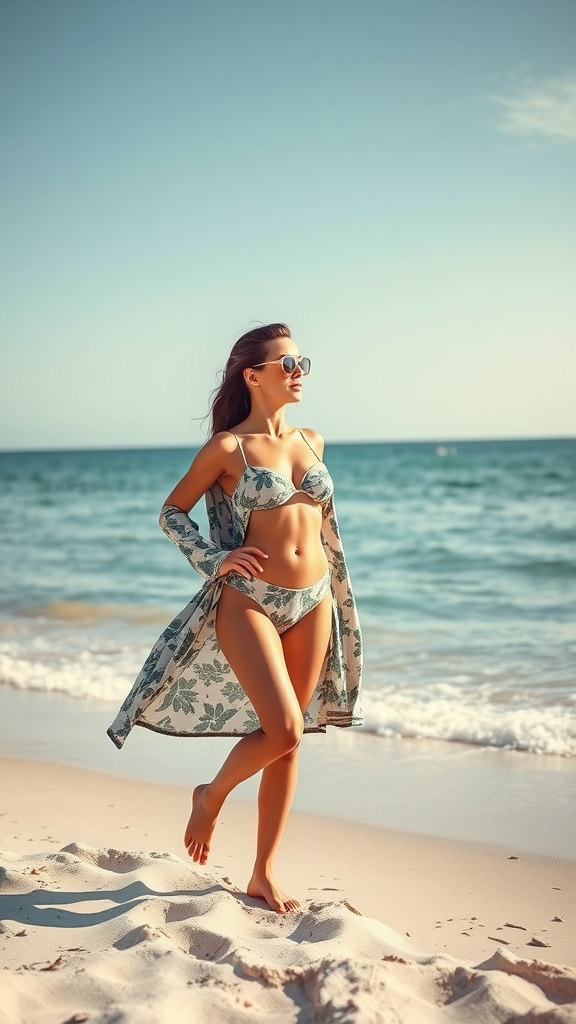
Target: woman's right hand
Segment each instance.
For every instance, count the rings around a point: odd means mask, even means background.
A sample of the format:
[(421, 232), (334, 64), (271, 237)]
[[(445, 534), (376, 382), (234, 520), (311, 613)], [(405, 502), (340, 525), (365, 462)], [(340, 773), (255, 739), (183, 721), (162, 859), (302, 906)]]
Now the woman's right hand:
[(219, 576), (224, 575), (231, 571), (235, 571), (240, 575), (246, 578), (254, 576), (263, 571), (263, 567), (260, 563), (260, 559), (265, 559), (269, 556), (256, 547), (244, 546), (231, 551), (221, 563), (219, 571)]

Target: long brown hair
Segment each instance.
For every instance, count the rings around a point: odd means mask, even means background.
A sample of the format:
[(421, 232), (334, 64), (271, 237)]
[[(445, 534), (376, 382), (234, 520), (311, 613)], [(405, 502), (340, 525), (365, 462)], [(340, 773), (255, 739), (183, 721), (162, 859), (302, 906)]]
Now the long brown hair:
[(286, 324), (269, 324), (255, 329), (241, 336), (234, 344), (223, 372), (221, 383), (214, 393), (211, 403), (211, 436), (221, 431), (227, 430), (239, 423), (247, 417), (251, 408), (251, 400), (249, 390), (243, 377), (243, 371), (266, 361), (270, 342), (280, 337), (291, 338), (290, 330)]

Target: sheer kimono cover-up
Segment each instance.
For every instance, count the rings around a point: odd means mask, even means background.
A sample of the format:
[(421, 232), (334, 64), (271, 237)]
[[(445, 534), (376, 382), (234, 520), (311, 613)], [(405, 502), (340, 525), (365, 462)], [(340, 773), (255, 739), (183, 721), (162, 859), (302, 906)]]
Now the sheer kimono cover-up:
[[(215, 630), (217, 606), (225, 578), (217, 573), (227, 553), (243, 545), (245, 528), (230, 498), (216, 482), (205, 494), (211, 540), (201, 536), (197, 525), (181, 510), (166, 504), (160, 512), (160, 525), (166, 534), (182, 551), (190, 563), (207, 580), (200, 590), (168, 626), (156, 642), (107, 733), (118, 748), (122, 747), (132, 727), (136, 725), (173, 736), (243, 736), (261, 727), (256, 713), (219, 647)], [(360, 698), (362, 659), (362, 641), (357, 611), (340, 537), (333, 499), (322, 505), (321, 537), (328, 563), (332, 598), (332, 628), (326, 657), (310, 703), (304, 714), (304, 732), (326, 732), (326, 724), (341, 727), (362, 725), (363, 719)], [(282, 600), (282, 588), (278, 588), (278, 603)]]

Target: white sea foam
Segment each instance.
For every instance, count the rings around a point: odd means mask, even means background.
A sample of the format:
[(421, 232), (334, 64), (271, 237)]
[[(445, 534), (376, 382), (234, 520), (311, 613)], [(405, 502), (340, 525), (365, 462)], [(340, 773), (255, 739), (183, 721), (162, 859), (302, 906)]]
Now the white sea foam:
[(96, 654), (87, 650), (78, 652), (73, 659), (48, 652), (23, 655), (16, 644), (0, 644), (0, 685), (7, 685), (21, 690), (62, 693), (77, 698), (117, 702), (124, 699), (145, 657), (145, 652), (139, 655), (133, 650), (115, 650), (114, 654)]
[[(441, 683), (421, 688), (372, 689), (369, 679), (362, 692), (365, 717), (364, 730), (380, 736), (431, 738), (553, 755), (576, 756), (576, 698), (551, 706), (519, 706), (518, 694), (511, 693), (505, 703), (488, 684), (466, 692), (463, 686)], [(62, 693), (76, 698), (121, 702), (130, 688), (148, 652), (145, 646), (120, 647), (110, 644), (106, 650), (79, 650), (72, 656), (54, 652), (44, 639), (38, 638), (33, 650), (21, 648), (17, 643), (0, 643), (0, 685), (8, 685), (21, 690)]]
[(369, 688), (364, 689), (365, 730), (383, 736), (431, 738), (545, 754), (576, 757), (576, 716), (574, 708), (570, 704), (534, 707), (518, 707), (515, 701), (508, 704), (490, 701), (490, 691), (487, 687), (477, 688), (474, 695), (464, 694), (460, 688), (444, 683), (421, 690), (410, 689), (377, 691)]

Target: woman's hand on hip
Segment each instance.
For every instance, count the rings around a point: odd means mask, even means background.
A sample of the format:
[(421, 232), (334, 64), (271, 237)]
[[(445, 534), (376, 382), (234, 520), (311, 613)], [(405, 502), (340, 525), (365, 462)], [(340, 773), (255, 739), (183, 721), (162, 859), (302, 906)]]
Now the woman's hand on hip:
[(219, 571), (219, 575), (224, 575), (233, 570), (245, 578), (249, 578), (263, 571), (263, 567), (259, 560), (269, 558), (262, 550), (255, 547), (247, 546), (240, 547), (230, 552), (222, 562)]

